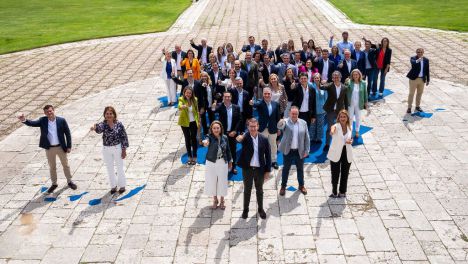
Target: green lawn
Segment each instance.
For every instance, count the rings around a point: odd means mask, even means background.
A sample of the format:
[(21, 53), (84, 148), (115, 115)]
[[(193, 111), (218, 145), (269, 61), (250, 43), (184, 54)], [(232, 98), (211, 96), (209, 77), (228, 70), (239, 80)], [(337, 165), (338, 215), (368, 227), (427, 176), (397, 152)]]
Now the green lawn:
[(0, 0), (0, 54), (55, 44), (80, 40), (122, 35), (163, 31), (167, 30), (184, 10), (192, 3), (188, 0)]
[(355, 22), (363, 24), (412, 26), (433, 28), (468, 32), (468, 21), (467, 17), (468, 11), (468, 0), (372, 0), (330, 0), (330, 2), (336, 6)]

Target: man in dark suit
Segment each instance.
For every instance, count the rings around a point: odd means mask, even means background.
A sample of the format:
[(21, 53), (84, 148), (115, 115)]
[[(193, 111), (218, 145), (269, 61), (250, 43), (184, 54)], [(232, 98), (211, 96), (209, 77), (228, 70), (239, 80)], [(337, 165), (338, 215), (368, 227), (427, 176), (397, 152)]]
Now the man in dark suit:
[(272, 63), (271, 62), (271, 58), (268, 54), (264, 54), (263, 57), (263, 64), (260, 70), (261, 75), (260, 78), (262, 79), (264, 84), (269, 84), (269, 76), (273, 73), (277, 74), (278, 71), (276, 66)]
[(223, 92), (223, 103), (218, 104), (214, 103), (212, 106), (212, 111), (219, 114), (219, 120), (223, 127), (225, 134), (228, 138), (229, 145), (233, 161), (232, 172), (237, 175), (236, 164), (236, 146), (237, 142), (236, 139), (236, 135), (238, 135), (242, 117), (239, 106), (232, 104), (231, 101), (232, 96), (230, 92)]
[(416, 56), (411, 57), (410, 61), (411, 63), (411, 68), (407, 75), (409, 79), (409, 87), (408, 106), (407, 113), (411, 113), (411, 110), (414, 97), (414, 93), (416, 92), (416, 106), (415, 110), (419, 112), (423, 112), (420, 106), (421, 100), (422, 95), (424, 90), (424, 85), (428, 86), (430, 79), (429, 61), (424, 55), (424, 49), (419, 47), (416, 51)]
[(322, 83), (332, 82), (332, 74), (335, 70), (335, 65), (333, 61), (329, 60), (329, 52), (327, 49), (323, 49), (322, 52), (322, 56), (318, 61), (318, 70), (321, 75), (322, 79)]
[(232, 95), (232, 103), (238, 105), (240, 108), (241, 113), (242, 117), (242, 121), (240, 127), (240, 131), (243, 132), (245, 131), (245, 125), (246, 121), (252, 117), (253, 111), (252, 107), (249, 103), (249, 102), (252, 97), (247, 91), (243, 89), (243, 82), (242, 78), (238, 77), (236, 77), (235, 81), (236, 87), (235, 89), (231, 89), (230, 91)]
[(344, 60), (341, 61), (338, 66), (338, 70), (339, 70), (342, 76), (341, 82), (344, 83), (347, 78), (349, 77), (352, 70), (357, 69), (357, 63), (355, 60), (351, 59), (351, 53), (350, 51), (346, 49), (344, 52)]
[(308, 59), (313, 59), (313, 55), (312, 52), (309, 51), (308, 43), (304, 41), (302, 43), (302, 48), (303, 48), (300, 52), (301, 61), (302, 61), (304, 65)]
[(288, 53), (283, 53), (282, 56), (282, 60), (283, 62), (277, 64), (278, 74), (279, 81), (282, 83), (285, 76), (286, 71), (288, 68), (292, 68), (294, 77), (295, 78), (299, 77), (298, 76), (298, 69), (295, 65), (291, 64), (290, 63), (290, 54)]
[(268, 54), (271, 60), (272, 58), (274, 63), (275, 52), (268, 48), (268, 41), (265, 39), (263, 39), (261, 43), (261, 49), (259, 50), (262, 55), (267, 54)]
[(54, 107), (51, 105), (46, 105), (43, 109), (45, 116), (35, 120), (27, 120), (23, 114), (17, 118), (24, 124), (33, 127), (40, 127), (41, 134), (40, 137), (39, 147), (45, 149), (47, 158), (49, 165), (50, 175), (52, 183), (51, 188), (50, 186), (46, 192), (51, 193), (58, 187), (57, 181), (56, 158), (58, 156), (62, 165), (66, 179), (67, 179), (68, 185), (71, 189), (76, 190), (78, 186), (72, 182), (72, 177), (69, 164), (68, 165), (67, 153), (71, 153), (72, 143), (70, 130), (65, 119), (55, 115)]
[(248, 128), (248, 132), (245, 134), (237, 137), (237, 141), (242, 143), (242, 149), (238, 164), (243, 170), (244, 196), (244, 201), (242, 217), (244, 219), (248, 218), (249, 207), (252, 188), (253, 183), (255, 182), (256, 195), (258, 208), (258, 213), (261, 219), (266, 219), (266, 214), (263, 207), (263, 185), (265, 178), (268, 178), (271, 168), (271, 154), (270, 145), (267, 138), (262, 135), (258, 132), (259, 125), (257, 119), (253, 118), (249, 120)]
[(204, 38), (202, 38), (201, 41), (201, 45), (196, 45), (193, 40), (192, 38), (190, 41), (190, 43), (193, 48), (197, 50), (197, 58), (200, 62), (201, 65), (205, 65), (205, 64), (209, 63), (209, 55), (212, 51), (212, 47), (207, 45), (207, 40)]
[(248, 75), (246, 71), (241, 68), (241, 61), (239, 60), (235, 60), (234, 65), (234, 69), (236, 73), (236, 77), (241, 77), (243, 81), (244, 87), (243, 86), (244, 90), (246, 88), (245, 84), (246, 86), (248, 79)]
[(277, 146), (276, 141), (278, 133), (277, 124), (280, 119), (280, 115), (279, 104), (276, 102), (271, 100), (272, 96), (271, 88), (267, 87), (263, 89), (263, 100), (259, 100), (255, 102), (251, 99), (250, 103), (253, 107), (257, 109), (258, 113), (259, 128), (259, 132), (267, 138), (269, 142), (271, 149), (271, 154), (272, 166), (276, 169), (280, 168), (277, 163)]
[(354, 50), (351, 51), (351, 59), (355, 60), (357, 63), (357, 68), (362, 72), (360, 73), (364, 74), (365, 68), (365, 55), (363, 51), (361, 49), (361, 42), (359, 41), (355, 41), (354, 44)]
[(292, 106), (296, 106), (299, 110), (299, 118), (303, 119), (307, 124), (309, 128), (311, 124), (315, 122), (316, 114), (316, 95), (315, 90), (312, 86), (308, 81), (308, 74), (304, 72), (300, 74), (299, 82), (296, 86), (295, 91), (296, 95), (293, 102), (292, 101)]
[(221, 71), (217, 62), (213, 62), (215, 63), (212, 63), (212, 70), (208, 72), (213, 88), (214, 96), (216, 100), (221, 101), (222, 99), (222, 94), (225, 90), (224, 86), (220, 85), (220, 82), (224, 80), (226, 78)]
[(368, 95), (370, 95), (372, 88), (377, 81), (377, 72), (378, 70), (376, 62), (376, 53), (375, 44), (373, 48), (371, 41), (367, 40), (365, 40), (365, 48), (363, 52), (364, 54), (364, 72), (362, 72), (363, 76), (363, 79), (367, 79), (367, 89)]
[(248, 50), (245, 54), (245, 60), (241, 63), (241, 67), (246, 73), (247, 71), (247, 82), (244, 87), (249, 93), (250, 96), (254, 96), (254, 92), (255, 92), (258, 86), (259, 76), (258, 69), (258, 65), (253, 61), (252, 60), (252, 54)]
[(346, 109), (349, 104), (347, 97), (347, 90), (345, 86), (341, 82), (342, 77), (340, 71), (335, 71), (332, 75), (332, 81), (334, 82), (319, 88), (328, 91), (328, 96), (323, 108), (326, 112), (327, 117), (327, 121), (326, 144), (324, 148), (325, 151), (328, 151), (331, 138), (330, 133), (330, 129), (333, 124), (335, 124), (336, 117), (340, 110)]
[(248, 51), (252, 53), (250, 54), (254, 54), (257, 51), (261, 50), (261, 46), (257, 44), (255, 44), (255, 38), (253, 36), (249, 36), (248, 40), (249, 44), (248, 45), (244, 45), (241, 50), (243, 51), (241, 52), (246, 52)]

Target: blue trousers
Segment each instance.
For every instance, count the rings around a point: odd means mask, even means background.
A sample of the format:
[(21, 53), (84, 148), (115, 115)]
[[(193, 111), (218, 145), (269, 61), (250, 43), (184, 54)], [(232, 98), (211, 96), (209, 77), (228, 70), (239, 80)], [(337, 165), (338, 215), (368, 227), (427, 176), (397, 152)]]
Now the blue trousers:
[(300, 157), (297, 149), (293, 150), (291, 149), (289, 153), (286, 155), (283, 154), (283, 158), (284, 164), (282, 172), (282, 181), (281, 186), (286, 188), (288, 179), (291, 166), (293, 162), (295, 163), (297, 170), (297, 177), (299, 185), (300, 186), (304, 186), (304, 161), (303, 157)]
[(311, 124), (310, 129), (310, 133), (309, 131), (311, 141), (321, 141), (321, 140), (323, 136), (323, 131), (324, 125), (326, 121), (326, 113), (321, 113), (323, 114), (317, 114), (315, 122)]

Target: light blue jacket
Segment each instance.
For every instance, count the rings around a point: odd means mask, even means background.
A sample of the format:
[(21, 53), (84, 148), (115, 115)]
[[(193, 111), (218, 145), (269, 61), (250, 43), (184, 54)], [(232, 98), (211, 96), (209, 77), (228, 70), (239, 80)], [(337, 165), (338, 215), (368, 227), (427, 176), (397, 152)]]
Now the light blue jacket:
[(316, 93), (316, 113), (317, 115), (326, 113), (323, 109), (323, 107), (327, 99), (328, 95), (327, 91), (319, 89), (315, 83), (310, 83), (311, 85), (314, 89)]

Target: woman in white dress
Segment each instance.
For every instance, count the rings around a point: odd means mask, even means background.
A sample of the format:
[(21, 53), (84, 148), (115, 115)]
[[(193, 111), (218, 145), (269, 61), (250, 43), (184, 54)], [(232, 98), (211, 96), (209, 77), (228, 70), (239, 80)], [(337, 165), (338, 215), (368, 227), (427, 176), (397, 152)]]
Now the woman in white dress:
[[(232, 166), (232, 158), (230, 152), (228, 140), (227, 136), (223, 132), (223, 128), (221, 122), (217, 121), (213, 121), (210, 126), (210, 132), (207, 138), (203, 141), (203, 145), (208, 148), (206, 159), (205, 190), (204, 191), (205, 195), (213, 196), (213, 202), (212, 209), (216, 209), (219, 203), (220, 209), (225, 210), (225, 202), (224, 198), (227, 194), (228, 184), (228, 173)], [(220, 196), (220, 200), (218, 200), (218, 196)]]
[(352, 123), (355, 118), (355, 138), (358, 138), (360, 134), (359, 135), (361, 116), (361, 110), (368, 109), (368, 95), (366, 86), (366, 82), (362, 80), (362, 73), (357, 68), (350, 73), (352, 80), (347, 79), (345, 82), (345, 86), (347, 87), (347, 97), (349, 104), (348, 108), (348, 112), (350, 116), (350, 122)]

